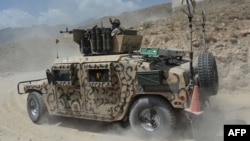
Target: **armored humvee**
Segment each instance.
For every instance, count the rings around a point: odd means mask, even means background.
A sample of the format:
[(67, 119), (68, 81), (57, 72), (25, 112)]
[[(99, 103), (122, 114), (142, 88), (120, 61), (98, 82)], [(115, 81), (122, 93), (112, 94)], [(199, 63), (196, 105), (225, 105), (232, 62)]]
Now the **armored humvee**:
[(205, 51), (199, 55), (197, 62), (187, 57), (191, 52), (173, 48), (159, 48), (141, 47), (142, 36), (137, 34), (136, 30), (124, 30), (123, 34), (119, 35), (111, 36), (111, 28), (105, 28), (95, 27), (87, 30), (81, 29), (75, 29), (71, 31), (74, 40), (78, 45), (83, 55), (65, 58), (60, 58), (56, 59), (51, 68), (46, 70), (46, 74), (47, 78), (43, 79), (18, 82), (18, 94), (28, 93), (27, 102), (27, 109), (29, 117), (34, 123), (38, 123), (47, 111), (50, 115), (55, 115), (78, 118), (95, 120), (111, 122), (128, 120), (132, 129), (139, 134), (153, 136), (163, 135), (167, 136), (171, 134), (177, 122), (177, 111), (182, 111), (190, 105), (192, 94), (194, 84), (198, 85), (201, 98), (201, 103), (205, 103), (209, 96), (217, 94), (218, 86), (218, 76), (217, 72), (216, 61), (212, 53)]

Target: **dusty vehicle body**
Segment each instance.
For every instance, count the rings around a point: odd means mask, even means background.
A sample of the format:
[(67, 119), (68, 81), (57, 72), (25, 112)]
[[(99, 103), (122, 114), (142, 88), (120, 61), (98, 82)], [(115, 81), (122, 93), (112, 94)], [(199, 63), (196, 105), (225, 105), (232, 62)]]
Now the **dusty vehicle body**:
[[(47, 78), (38, 80), (24, 81), (18, 83), (18, 94), (29, 93), (27, 100), (27, 110), (32, 121), (36, 123), (42, 118), (44, 111), (47, 110), (50, 115), (55, 115), (95, 120), (111, 122), (116, 121), (122, 121), (129, 119), (130, 124), (136, 133), (156, 136), (160, 134), (166, 136), (170, 135), (176, 124), (177, 120), (177, 111), (182, 111), (190, 105), (192, 94), (192, 87), (189, 82), (199, 84), (200, 92), (204, 99), (216, 94), (218, 89), (218, 79), (215, 59), (211, 53), (205, 52), (199, 56), (198, 62), (194, 62), (190, 68), (190, 59), (185, 57), (189, 55), (189, 52), (171, 48), (141, 48), (142, 36), (138, 35), (136, 31), (129, 30), (125, 31), (123, 35), (110, 36), (110, 29), (106, 28), (95, 28), (88, 30), (78, 29), (72, 30), (74, 40), (79, 46), (81, 52), (85, 55), (56, 59), (51, 68), (46, 70)], [(86, 37), (85, 35), (91, 35), (91, 38)], [(190, 80), (194, 77), (193, 82)]]
[[(188, 63), (184, 60), (180, 60), (178, 64), (164, 65), (164, 62), (146, 61), (142, 54), (138, 54), (130, 55), (126, 53), (124, 54), (102, 55), (82, 56), (78, 56), (66, 58), (56, 59), (51, 68), (51, 73), (53, 76), (54, 82), (49, 83), (47, 79), (37, 81), (30, 83), (24, 83), (24, 93), (29, 93), (32, 91), (36, 91), (42, 94), (43, 99), (50, 114), (90, 119), (110, 121), (122, 120), (127, 114), (133, 101), (143, 96), (152, 95), (161, 97), (165, 99), (175, 108), (186, 108), (188, 101), (188, 92), (186, 88), (188, 84)], [(134, 48), (139, 50), (142, 37), (138, 35), (118, 35), (114, 38), (126, 38), (126, 36), (133, 38), (133, 43), (138, 46)], [(180, 53), (184, 53), (181, 50)]]
[(55, 115), (60, 115), (76, 117), (90, 119), (110, 121), (122, 120), (127, 114), (133, 102), (134, 101), (142, 96), (152, 95), (161, 97), (167, 100), (175, 108), (186, 108), (188, 100), (188, 91), (186, 90), (188, 73), (180, 66), (171, 68), (167, 70), (163, 67), (159, 70), (151, 70), (152, 67), (157, 67), (156, 65), (145, 61), (141, 56), (134, 55), (130, 57), (126, 54), (122, 55), (93, 56), (85, 57), (75, 57), (64, 59), (57, 59), (51, 69), (53, 75), (56, 76), (54, 84), (52, 82), (50, 85), (46, 79), (38, 82), (25, 85), (24, 90), (27, 93), (34, 91), (41, 93), (49, 113)]

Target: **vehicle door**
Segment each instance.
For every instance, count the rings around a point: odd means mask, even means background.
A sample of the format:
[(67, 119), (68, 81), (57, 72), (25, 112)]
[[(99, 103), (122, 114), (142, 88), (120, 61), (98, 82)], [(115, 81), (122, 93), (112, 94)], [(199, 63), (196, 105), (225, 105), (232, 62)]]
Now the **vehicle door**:
[(85, 100), (86, 113), (90, 115), (95, 115), (95, 116), (104, 118), (107, 117), (112, 117), (112, 115), (116, 114), (120, 109), (119, 105), (120, 101), (120, 92), (121, 90), (119, 86), (120, 82), (118, 77), (118, 73), (114, 70), (113, 64), (108, 62), (109, 63), (90, 63), (82, 64), (83, 72), (83, 76), (82, 80), (84, 89), (84, 94), (86, 101)]
[(82, 105), (83, 101), (82, 96), (80, 92), (80, 80), (78, 76), (79, 76), (79, 71), (80, 65), (78, 64), (56, 64), (58, 65), (53, 65), (52, 69), (55, 81), (55, 89), (57, 105), (58, 109), (62, 112), (70, 111), (77, 112), (84, 111), (81, 105)]

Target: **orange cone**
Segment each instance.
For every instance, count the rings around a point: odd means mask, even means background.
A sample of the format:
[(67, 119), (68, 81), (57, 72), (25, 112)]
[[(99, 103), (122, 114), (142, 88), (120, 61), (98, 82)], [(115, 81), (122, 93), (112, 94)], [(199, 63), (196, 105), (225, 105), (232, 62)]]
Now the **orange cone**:
[(200, 111), (200, 103), (199, 96), (198, 87), (199, 86), (195, 85), (193, 91), (193, 93), (191, 103), (190, 108), (184, 110), (186, 111), (196, 115), (199, 115), (203, 113), (203, 111)]

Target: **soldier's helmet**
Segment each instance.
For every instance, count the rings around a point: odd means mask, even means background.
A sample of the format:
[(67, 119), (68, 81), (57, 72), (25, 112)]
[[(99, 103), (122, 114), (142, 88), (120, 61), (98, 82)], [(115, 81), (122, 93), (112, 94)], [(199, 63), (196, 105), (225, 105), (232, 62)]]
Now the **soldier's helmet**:
[(120, 25), (121, 24), (119, 19), (113, 19), (112, 22), (112, 24)]

